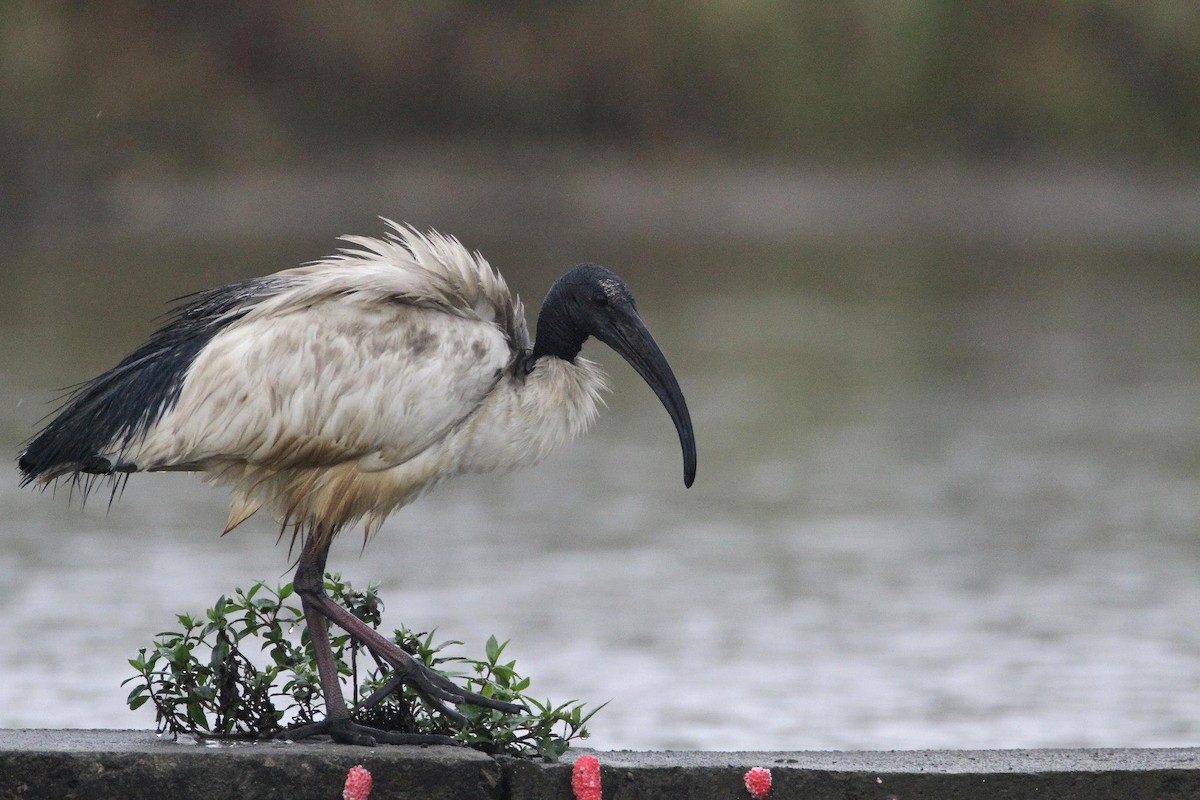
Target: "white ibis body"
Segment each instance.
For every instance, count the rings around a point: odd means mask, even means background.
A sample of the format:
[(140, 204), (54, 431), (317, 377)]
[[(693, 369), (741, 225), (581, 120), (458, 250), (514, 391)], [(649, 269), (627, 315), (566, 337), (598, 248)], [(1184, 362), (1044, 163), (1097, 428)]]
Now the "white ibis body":
[(393, 668), (389, 691), (406, 681), (443, 713), (462, 719), (448, 704), (473, 703), (509, 711), (519, 708), (469, 692), (424, 667), (327, 597), (322, 582), (331, 539), (347, 527), (361, 522), (368, 538), (389, 514), (444, 479), (460, 474), (530, 465), (586, 430), (595, 417), (605, 381), (599, 367), (578, 355), (584, 340), (593, 335), (620, 353), (652, 387), (673, 419), (683, 447), (685, 485), (692, 484), (697, 458), (685, 399), (665, 358), (641, 320), (627, 284), (603, 267), (584, 263), (553, 283), (538, 317), (536, 343), (530, 343), (520, 302), (481, 256), (469, 252), (453, 238), (390, 224), (385, 238), (344, 237), (350, 246), (319, 262), (191, 295), (147, 342), (109, 371), (82, 385), (18, 458), (24, 484), (69, 477), (89, 489), (98, 475), (119, 478), (138, 471), (198, 471), (234, 491), (226, 532), (265, 506), (301, 541), (295, 576), (319, 669), (327, 715), (323, 722), (288, 732), (294, 738), (321, 732), (347, 743), (412, 742), (414, 737), (362, 727), (350, 721), (329, 644), (328, 623), (339, 625)]

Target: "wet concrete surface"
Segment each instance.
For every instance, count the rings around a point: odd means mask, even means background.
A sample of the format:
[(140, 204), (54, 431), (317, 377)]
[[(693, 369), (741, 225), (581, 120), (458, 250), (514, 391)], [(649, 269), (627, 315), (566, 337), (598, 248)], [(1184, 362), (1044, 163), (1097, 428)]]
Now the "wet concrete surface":
[(559, 764), (491, 757), (462, 747), (353, 747), (325, 743), (257, 743), (209, 746), (160, 739), (148, 730), (0, 730), (0, 798), (230, 798), (337, 798), (348, 770), (359, 763), (374, 776), (374, 797), (471, 798), (542, 800), (572, 797), (570, 776), (573, 760), (585, 752), (596, 756), (601, 764), (604, 797), (631, 800), (635, 798), (746, 798), (743, 776), (753, 766), (767, 767), (773, 775), (771, 798), (916, 800), (920, 798), (1083, 798), (1101, 800), (1149, 797), (1165, 799), (1200, 797), (1200, 748), (845, 752), (573, 751)]

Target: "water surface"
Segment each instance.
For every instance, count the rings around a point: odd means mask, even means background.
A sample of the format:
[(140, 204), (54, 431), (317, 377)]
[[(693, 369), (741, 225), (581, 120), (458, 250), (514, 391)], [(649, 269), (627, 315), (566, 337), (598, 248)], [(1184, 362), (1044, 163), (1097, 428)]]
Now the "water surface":
[[(438, 629), (478, 654), (490, 633), (513, 640), (509, 650), (541, 696), (611, 703), (594, 719), (592, 745), (602, 748), (776, 749), (1195, 745), (1200, 732), (1200, 293), (1191, 253), (1145, 250), (813, 243), (570, 241), (548, 235), (526, 239), (471, 239), (526, 297), (531, 319), (550, 279), (577, 260), (598, 260), (627, 276), (690, 401), (699, 445), (699, 478), (685, 491), (674, 428), (654, 397), (618, 357), (592, 342), (584, 352), (607, 366), (616, 387), (601, 421), (586, 439), (525, 472), (460, 479), (396, 515), (362, 555), (356, 534), (337, 542), (329, 564), (357, 582), (381, 581), (390, 623)], [(151, 727), (152, 711), (125, 709), (126, 660), (184, 610), (198, 611), (235, 586), (285, 577), (289, 561), (270, 521), (257, 518), (223, 539), (225, 494), (188, 475), (134, 476), (118, 503), (18, 489), (15, 468), (0, 486), (4, 514), (0, 574), (0, 727)], [(104, 370), (143, 339), (169, 298), (215, 283), (268, 272), (324, 254), (332, 243), (314, 235), (311, 240), (19, 246), (6, 268), (0, 311), (0, 428), (12, 458), (62, 387)]]

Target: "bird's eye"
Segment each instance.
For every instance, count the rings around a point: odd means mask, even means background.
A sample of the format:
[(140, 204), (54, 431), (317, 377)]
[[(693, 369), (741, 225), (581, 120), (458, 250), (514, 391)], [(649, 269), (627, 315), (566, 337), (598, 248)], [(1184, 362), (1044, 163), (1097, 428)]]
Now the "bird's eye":
[(600, 307), (604, 307), (608, 305), (609, 299), (607, 293), (602, 290), (597, 290), (593, 296), (593, 300), (594, 304)]

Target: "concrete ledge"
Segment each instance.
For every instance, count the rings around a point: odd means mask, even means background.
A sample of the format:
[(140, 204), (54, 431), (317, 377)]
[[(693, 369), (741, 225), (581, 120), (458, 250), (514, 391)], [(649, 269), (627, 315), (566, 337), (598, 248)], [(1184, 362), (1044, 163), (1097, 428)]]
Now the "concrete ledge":
[[(0, 730), (0, 798), (275, 798), (329, 800), (339, 799), (346, 770), (361, 762), (375, 777), (375, 798), (488, 798), (492, 800), (569, 800), (571, 761), (583, 751), (575, 750), (559, 765), (491, 757), (470, 750), (448, 747), (351, 747), (320, 743), (260, 743), (210, 747), (161, 739), (148, 731)], [(735, 753), (703, 752), (594, 752), (601, 762), (605, 799), (614, 800), (681, 798), (747, 800), (741, 777), (754, 765), (772, 769), (774, 800), (961, 798), (975, 800), (1026, 798), (1084, 798), (1091, 800), (1200, 798), (1200, 749), (1090, 750)]]
[(159, 739), (152, 731), (79, 730), (0, 730), (0, 798), (90, 798), (98, 800), (136, 798), (263, 800), (272, 798), (340, 800), (347, 770), (360, 762), (373, 773), (377, 798), (397, 796), (463, 800), (500, 798), (504, 771), (495, 760), (474, 750), (452, 747), (405, 747), (371, 748), (337, 746), (330, 743), (253, 743), (210, 746)]

